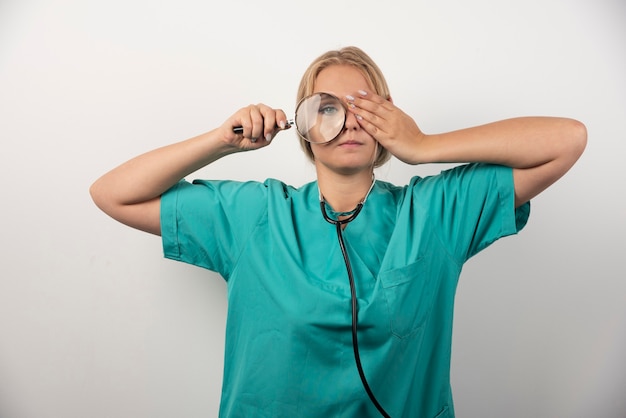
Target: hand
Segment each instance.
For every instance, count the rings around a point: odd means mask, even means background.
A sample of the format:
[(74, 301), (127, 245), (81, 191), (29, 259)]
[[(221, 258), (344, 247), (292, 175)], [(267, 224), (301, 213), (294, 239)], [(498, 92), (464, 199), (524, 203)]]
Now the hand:
[(415, 164), (419, 163), (419, 156), (418, 145), (425, 136), (412, 118), (394, 105), (391, 99), (386, 99), (374, 93), (361, 90), (354, 96), (346, 96), (349, 111), (355, 114), (360, 126), (392, 154), (397, 158), (406, 163)]
[[(287, 119), (285, 113), (279, 109), (274, 109), (261, 103), (256, 105), (250, 105), (239, 110), (224, 123), (220, 129), (223, 137), (227, 143), (241, 150), (248, 150), (261, 148), (268, 145), (277, 133), (290, 127), (287, 123)], [(241, 128), (242, 132), (238, 133), (234, 132), (234, 128)]]

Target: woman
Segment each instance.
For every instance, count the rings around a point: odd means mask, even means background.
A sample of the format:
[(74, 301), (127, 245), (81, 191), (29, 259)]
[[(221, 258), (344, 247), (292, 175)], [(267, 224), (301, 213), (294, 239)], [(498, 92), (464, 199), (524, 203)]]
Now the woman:
[[(185, 176), (229, 154), (266, 147), (277, 134), (290, 127), (284, 111), (261, 104), (241, 108), (216, 130), (146, 153), (119, 166), (96, 181), (90, 190), (95, 203), (110, 216), (132, 227), (161, 236), (166, 257), (217, 271), (227, 280), (229, 297), (224, 376), (220, 416), (291, 417), (373, 417), (454, 417), (449, 378), (454, 293), (463, 262), (501, 237), (516, 233), (526, 224), (530, 200), (565, 174), (577, 160), (586, 146), (586, 127), (575, 120), (560, 118), (519, 118), (437, 135), (423, 134), (413, 119), (394, 105), (380, 69), (363, 51), (352, 46), (318, 56), (304, 74), (298, 93), (299, 100), (316, 93), (327, 93), (342, 100), (341, 109), (324, 107), (320, 114), (346, 111), (345, 122), (331, 142), (318, 142), (315, 132), (301, 134), (302, 145), (315, 166), (318, 180), (295, 189), (281, 182), (181, 181)], [(374, 180), (374, 170), (392, 155), (409, 165), (440, 162), (465, 163), (431, 178), (414, 177), (405, 187)]]

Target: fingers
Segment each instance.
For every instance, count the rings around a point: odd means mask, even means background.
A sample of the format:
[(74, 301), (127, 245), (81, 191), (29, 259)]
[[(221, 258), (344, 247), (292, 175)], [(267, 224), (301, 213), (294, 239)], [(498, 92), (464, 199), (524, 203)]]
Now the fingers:
[(390, 101), (374, 93), (368, 92), (360, 89), (355, 95), (348, 95), (345, 99), (347, 103), (348, 110), (355, 115), (361, 126), (374, 136), (382, 131), (384, 132), (387, 125), (393, 119), (395, 107)]
[(260, 139), (266, 142), (270, 142), (279, 130), (285, 129), (286, 125), (286, 117), (284, 112), (279, 109), (274, 109), (262, 104), (250, 105), (242, 109), (238, 112), (237, 117), (242, 128), (242, 136), (254, 144)]

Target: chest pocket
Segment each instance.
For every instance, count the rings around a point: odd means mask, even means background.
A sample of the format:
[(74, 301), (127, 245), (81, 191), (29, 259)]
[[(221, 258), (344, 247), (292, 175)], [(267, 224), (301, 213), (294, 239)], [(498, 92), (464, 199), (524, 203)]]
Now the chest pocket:
[(390, 319), (390, 329), (393, 335), (399, 338), (405, 338), (418, 331), (424, 324), (432, 309), (435, 287), (437, 281), (429, 271), (427, 260), (423, 257), (412, 264), (384, 272), (379, 276)]

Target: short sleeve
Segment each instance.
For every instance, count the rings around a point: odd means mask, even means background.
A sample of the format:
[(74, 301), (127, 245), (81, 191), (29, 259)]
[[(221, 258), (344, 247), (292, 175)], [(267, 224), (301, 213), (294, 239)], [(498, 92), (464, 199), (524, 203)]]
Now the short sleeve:
[(192, 183), (183, 180), (174, 186), (161, 196), (161, 232), (164, 256), (171, 259), (199, 266), (219, 273), (227, 279), (253, 230), (267, 209), (267, 189), (263, 183), (253, 182), (215, 181), (196, 180)]
[(414, 190), (426, 191), (431, 195), (428, 200), (431, 213), (441, 213), (434, 220), (438, 225), (442, 240), (453, 256), (461, 264), (500, 238), (517, 233), (526, 225), (530, 211), (530, 202), (515, 209), (515, 196), (512, 169), (504, 166), (484, 164), (466, 164), (447, 170), (436, 176), (424, 178)]

